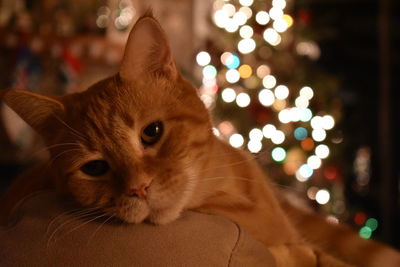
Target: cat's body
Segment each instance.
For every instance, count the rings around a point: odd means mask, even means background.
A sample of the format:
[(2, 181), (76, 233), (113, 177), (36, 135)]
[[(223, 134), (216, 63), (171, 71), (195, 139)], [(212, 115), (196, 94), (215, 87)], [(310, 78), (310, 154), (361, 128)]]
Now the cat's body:
[[(318, 247), (318, 239), (312, 244), (306, 242), (285, 213), (265, 175), (252, 156), (229, 146), (214, 135), (208, 112), (198, 97), (195, 88), (181, 77), (173, 62), (165, 36), (159, 25), (151, 15), (146, 15), (138, 21), (130, 35), (119, 74), (93, 85), (85, 92), (58, 97), (48, 97), (20, 90), (6, 91), (1, 98), (43, 137), (51, 156), (49, 161), (17, 180), (2, 199), (7, 205), (0, 209), (3, 220), (14, 202), (29, 192), (47, 186), (55, 188), (72, 197), (84, 207), (96, 207), (109, 214), (131, 223), (138, 223), (146, 220), (156, 224), (163, 224), (177, 219), (183, 210), (188, 209), (224, 216), (240, 224), (257, 239), (264, 243), (276, 259), (277, 266), (350, 266), (328, 255)], [(396, 251), (383, 247), (392, 253), (393, 261), (388, 262), (393, 266), (396, 259), (400, 262)], [(364, 265), (363, 259), (342, 258), (349, 262)], [(32, 182), (37, 176), (48, 177), (46, 181)]]

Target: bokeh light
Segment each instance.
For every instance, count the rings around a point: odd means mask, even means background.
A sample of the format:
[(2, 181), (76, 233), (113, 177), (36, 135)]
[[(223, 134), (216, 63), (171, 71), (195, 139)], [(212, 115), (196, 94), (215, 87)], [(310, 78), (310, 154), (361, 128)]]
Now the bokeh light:
[(274, 161), (280, 162), (284, 160), (286, 156), (286, 150), (281, 147), (276, 147), (272, 150), (271, 154)]
[(244, 140), (243, 136), (237, 133), (236, 133), (232, 135), (231, 135), (229, 139), (229, 141), (230, 145), (236, 148), (238, 148), (242, 146), (244, 142)]
[(316, 201), (320, 204), (323, 205), (328, 203), (330, 199), (330, 193), (325, 189), (320, 189), (317, 193), (315, 199), (316, 197)]
[(226, 88), (222, 91), (221, 95), (224, 102), (229, 103), (233, 102), (236, 98), (236, 93), (234, 89), (230, 88)]
[(236, 102), (238, 106), (243, 108), (248, 106), (249, 105), (251, 100), (248, 94), (246, 93), (241, 93), (239, 94), (238, 94), (236, 98)]
[(274, 93), (271, 90), (267, 89), (262, 89), (259, 93), (258, 95), (259, 101), (263, 106), (270, 106), (274, 103), (275, 99)]
[(211, 60), (211, 58), (209, 54), (210, 53), (204, 52), (206, 51), (202, 51), (197, 54), (196, 59), (197, 64), (201, 66), (205, 66), (209, 64)]

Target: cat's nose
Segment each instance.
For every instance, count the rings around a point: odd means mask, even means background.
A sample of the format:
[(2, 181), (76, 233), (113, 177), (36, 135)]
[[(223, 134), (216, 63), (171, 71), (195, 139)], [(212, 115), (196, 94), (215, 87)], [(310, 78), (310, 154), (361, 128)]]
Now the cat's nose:
[(127, 189), (127, 192), (126, 192), (129, 197), (137, 197), (141, 199), (146, 199), (147, 197), (147, 191), (150, 185), (145, 183), (138, 186), (131, 187)]

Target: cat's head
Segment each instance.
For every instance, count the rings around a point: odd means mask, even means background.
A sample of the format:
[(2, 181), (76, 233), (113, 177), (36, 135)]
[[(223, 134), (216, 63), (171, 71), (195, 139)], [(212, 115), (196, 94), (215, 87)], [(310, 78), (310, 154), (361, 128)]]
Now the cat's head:
[(196, 174), (206, 150), (212, 134), (208, 113), (197, 95), (195, 88), (181, 77), (172, 58), (167, 39), (158, 22), (149, 14), (138, 20), (131, 32), (127, 43), (123, 60), (118, 74), (97, 83), (84, 92), (57, 97), (51, 97), (21, 90), (9, 90), (4, 95), (3, 100), (42, 136), (51, 154), (49, 168), (56, 170), (56, 183), (72, 195), (78, 202), (87, 207), (99, 207), (108, 213), (128, 222), (140, 222), (146, 219), (156, 223), (163, 223), (176, 219), (187, 203), (196, 184)]

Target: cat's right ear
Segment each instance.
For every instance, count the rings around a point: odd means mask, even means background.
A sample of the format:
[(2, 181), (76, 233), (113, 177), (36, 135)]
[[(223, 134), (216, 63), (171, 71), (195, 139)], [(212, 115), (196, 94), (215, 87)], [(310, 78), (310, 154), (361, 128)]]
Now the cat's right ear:
[(10, 89), (11, 90), (6, 90), (0, 93), (0, 98), (14, 111), (29, 125), (35, 130), (40, 133), (41, 133), (46, 122), (50, 117), (55, 116), (60, 116), (64, 111), (64, 105), (60, 102), (50, 97), (24, 90), (20, 90)]
[(119, 74), (123, 81), (135, 81), (142, 80), (155, 75), (158, 76), (162, 76), (173, 81), (180, 75), (173, 60), (172, 55), (166, 35), (159, 23), (152, 15), (151, 11), (150, 11), (138, 20), (130, 32), (126, 46)]

